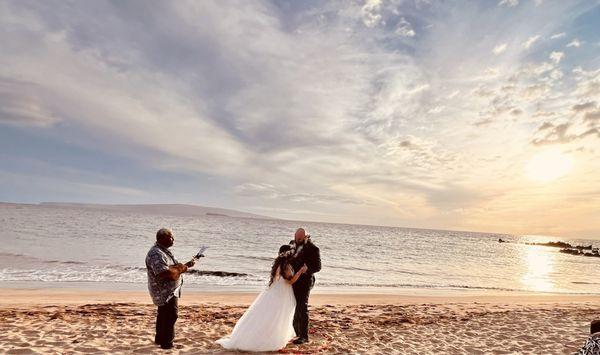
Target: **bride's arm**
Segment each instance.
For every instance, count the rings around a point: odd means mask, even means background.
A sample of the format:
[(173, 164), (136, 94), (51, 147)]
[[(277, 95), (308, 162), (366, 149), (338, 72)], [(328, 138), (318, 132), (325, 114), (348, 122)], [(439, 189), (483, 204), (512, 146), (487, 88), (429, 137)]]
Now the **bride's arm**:
[(293, 285), (299, 278), (307, 269), (307, 267), (305, 264), (304, 266), (300, 268), (296, 274), (289, 280), (286, 279), (287, 282), (291, 285)]

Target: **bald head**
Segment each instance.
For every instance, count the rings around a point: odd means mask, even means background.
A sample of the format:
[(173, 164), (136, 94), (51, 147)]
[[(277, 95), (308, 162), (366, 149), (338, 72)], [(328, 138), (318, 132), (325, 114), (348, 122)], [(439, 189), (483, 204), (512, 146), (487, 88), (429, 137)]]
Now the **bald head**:
[(156, 236), (157, 243), (166, 248), (168, 248), (172, 246), (174, 242), (174, 239), (173, 234), (171, 230), (166, 228), (162, 228), (157, 231)]
[(306, 233), (304, 229), (302, 228), (298, 228), (295, 233), (295, 242), (299, 244), (305, 243), (304, 242), (306, 238)]

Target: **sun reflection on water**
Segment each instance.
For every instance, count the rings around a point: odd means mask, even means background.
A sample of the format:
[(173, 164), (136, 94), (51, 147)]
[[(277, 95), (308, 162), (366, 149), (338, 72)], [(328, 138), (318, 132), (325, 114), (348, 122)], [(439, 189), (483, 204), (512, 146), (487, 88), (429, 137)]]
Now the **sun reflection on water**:
[(551, 275), (554, 269), (556, 261), (556, 255), (546, 247), (536, 246), (527, 246), (523, 248), (521, 257), (524, 270), (521, 281), (525, 289), (541, 292), (552, 292), (557, 291), (556, 286), (552, 279)]

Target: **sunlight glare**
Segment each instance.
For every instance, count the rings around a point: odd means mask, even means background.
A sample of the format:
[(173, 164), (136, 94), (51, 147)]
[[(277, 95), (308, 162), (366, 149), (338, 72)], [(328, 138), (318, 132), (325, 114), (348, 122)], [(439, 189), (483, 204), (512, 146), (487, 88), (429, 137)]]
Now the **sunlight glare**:
[(557, 150), (547, 150), (538, 153), (532, 157), (526, 167), (526, 175), (534, 181), (547, 182), (555, 180), (569, 173), (573, 166), (573, 160), (570, 156)]
[(523, 253), (523, 264), (525, 271), (521, 280), (523, 284), (524, 288), (539, 292), (550, 292), (555, 291), (555, 286), (551, 276), (554, 268), (555, 258), (555, 254), (544, 247), (528, 246), (522, 249)]

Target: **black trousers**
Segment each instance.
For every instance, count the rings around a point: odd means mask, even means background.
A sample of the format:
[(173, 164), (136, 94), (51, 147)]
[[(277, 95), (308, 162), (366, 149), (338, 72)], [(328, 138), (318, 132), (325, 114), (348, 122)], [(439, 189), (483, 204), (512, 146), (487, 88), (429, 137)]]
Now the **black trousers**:
[(178, 297), (171, 297), (171, 299), (164, 305), (158, 307), (156, 322), (156, 328), (155, 343), (160, 345), (163, 347), (169, 347), (173, 345), (174, 335), (174, 328), (178, 315)]
[(308, 303), (310, 292), (314, 284), (314, 276), (306, 280), (298, 280), (293, 286), (294, 293), (296, 300), (296, 306), (294, 315), (293, 326), (295, 332), (298, 337), (308, 339), (309, 318)]

